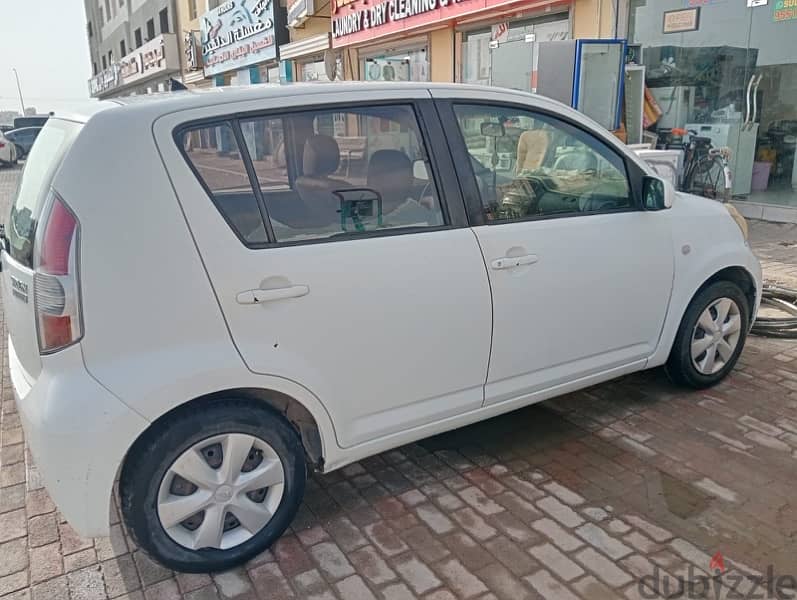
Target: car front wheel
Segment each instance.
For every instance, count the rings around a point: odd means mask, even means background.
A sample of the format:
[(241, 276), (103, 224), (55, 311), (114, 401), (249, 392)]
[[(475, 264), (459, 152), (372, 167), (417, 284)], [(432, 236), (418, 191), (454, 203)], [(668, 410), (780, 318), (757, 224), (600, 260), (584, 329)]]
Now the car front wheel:
[(179, 410), (154, 427), (133, 450), (123, 469), (120, 481), (120, 497), (124, 520), (136, 543), (165, 566), (182, 572), (208, 572), (229, 569), (246, 561), (269, 547), (287, 528), (294, 516), (303, 496), (306, 474), (304, 454), (298, 435), (283, 417), (268, 407), (238, 400), (225, 400), (202, 405), (192, 410)]
[(669, 375), (675, 382), (699, 389), (709, 387), (719, 382), (732, 370), (742, 351), (749, 327), (750, 311), (748, 301), (741, 289), (734, 283), (727, 281), (718, 281), (711, 284), (697, 294), (688, 307), (681, 322), (666, 368)]

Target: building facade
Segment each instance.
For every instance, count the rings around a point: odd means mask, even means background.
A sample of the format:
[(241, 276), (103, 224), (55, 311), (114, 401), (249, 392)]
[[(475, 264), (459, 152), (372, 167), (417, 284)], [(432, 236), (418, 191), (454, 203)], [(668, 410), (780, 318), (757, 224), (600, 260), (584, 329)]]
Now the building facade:
[(731, 151), (732, 191), (737, 207), (747, 216), (782, 221), (797, 222), (797, 68), (797, 0), (730, 2), (695, 0), (629, 0), (628, 5), (627, 31), (623, 32), (634, 50), (637, 62), (644, 67), (646, 85), (662, 114), (649, 129), (661, 141), (673, 127), (693, 130), (711, 139), (714, 146), (728, 147)]
[(101, 98), (169, 90), (170, 79), (181, 72), (177, 34), (177, 21), (174, 0), (84, 0), (93, 77), (88, 82), (91, 97)]

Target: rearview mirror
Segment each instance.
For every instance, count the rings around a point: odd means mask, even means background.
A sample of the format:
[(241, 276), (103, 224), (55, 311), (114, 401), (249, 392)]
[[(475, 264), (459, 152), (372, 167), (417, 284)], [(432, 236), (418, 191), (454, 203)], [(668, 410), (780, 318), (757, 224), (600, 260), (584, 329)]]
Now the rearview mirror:
[(483, 122), (480, 127), (481, 135), (489, 137), (503, 137), (506, 135), (504, 126), (500, 123), (490, 122)]
[(418, 159), (413, 162), (413, 178), (419, 180), (424, 181), (428, 181), (429, 177), (425, 161), (422, 159)]
[(656, 177), (646, 176), (643, 180), (643, 201), (645, 210), (661, 210), (671, 207), (667, 199), (666, 187), (664, 181)]

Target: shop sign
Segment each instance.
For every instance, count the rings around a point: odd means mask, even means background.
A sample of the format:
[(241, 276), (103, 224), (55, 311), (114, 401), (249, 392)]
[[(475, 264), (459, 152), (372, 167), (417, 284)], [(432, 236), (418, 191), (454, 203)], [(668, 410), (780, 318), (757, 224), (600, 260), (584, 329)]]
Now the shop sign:
[(89, 79), (89, 88), (90, 96), (95, 97), (108, 90), (118, 87), (121, 81), (119, 63), (114, 63), (108, 68)]
[(201, 16), (200, 31), (205, 75), (209, 76), (235, 69), (240, 69), (256, 63), (275, 59), (277, 50), (275, 41), (272, 0), (229, 0)]
[[(357, 43), (371, 42), (380, 37), (396, 35), (405, 35), (414, 30), (459, 19), (466, 16), (473, 18), (479, 15), (493, 15), (495, 10), (501, 8), (505, 13), (508, 7), (516, 6), (524, 11), (538, 11), (549, 10), (553, 6), (566, 7), (573, 0), (331, 0), (332, 48), (338, 48)], [(499, 39), (492, 39), (489, 44), (500, 44)]]
[(287, 26), (293, 28), (299, 27), (306, 19), (314, 14), (314, 0), (292, 0), (288, 2), (287, 9)]
[(183, 34), (185, 61), (189, 71), (199, 70), (199, 63), (197, 50), (196, 35), (196, 31), (184, 31)]
[(380, 27), (419, 15), (423, 15), (442, 8), (468, 2), (471, 0), (389, 0), (370, 6), (364, 6), (356, 10), (341, 10), (346, 6), (352, 4), (352, 0), (332, 0), (334, 4), (334, 11), (332, 21), (332, 31), (333, 39)]
[(125, 56), (118, 63), (114, 63), (110, 67), (89, 80), (89, 90), (91, 96), (95, 97), (115, 88), (122, 87), (153, 76), (166, 71), (174, 71), (179, 70), (179, 59), (176, 34), (166, 33), (157, 37)]
[(797, 19), (797, 0), (777, 0), (774, 4), (773, 20), (777, 22)]
[(126, 56), (120, 61), (121, 85), (126, 85), (169, 69), (178, 69), (176, 38), (175, 34), (162, 34), (142, 46)]
[(679, 33), (697, 30), (699, 26), (700, 7), (680, 10), (666, 11), (663, 16), (663, 33)]

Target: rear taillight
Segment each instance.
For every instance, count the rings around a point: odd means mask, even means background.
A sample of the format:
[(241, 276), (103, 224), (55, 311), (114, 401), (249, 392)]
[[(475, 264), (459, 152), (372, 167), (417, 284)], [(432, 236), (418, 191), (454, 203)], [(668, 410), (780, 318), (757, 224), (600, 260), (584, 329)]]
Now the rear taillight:
[(77, 342), (83, 335), (79, 282), (77, 270), (78, 258), (77, 254), (80, 228), (77, 218), (67, 205), (55, 192), (51, 191), (47, 204), (49, 208), (46, 218), (40, 223), (34, 262), (34, 297), (40, 353), (51, 353)]

